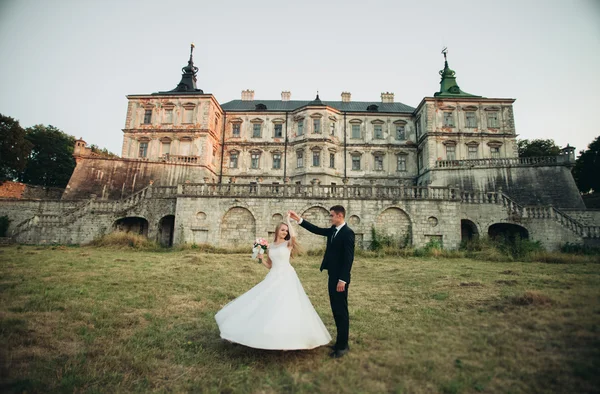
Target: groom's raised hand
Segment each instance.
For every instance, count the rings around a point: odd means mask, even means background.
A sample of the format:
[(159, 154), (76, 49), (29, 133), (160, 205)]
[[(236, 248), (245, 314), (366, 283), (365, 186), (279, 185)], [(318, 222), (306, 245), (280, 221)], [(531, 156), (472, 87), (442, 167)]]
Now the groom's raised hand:
[(300, 221), (300, 216), (296, 213), (295, 212), (290, 210), (291, 211), (288, 211), (289, 216), (294, 220), (298, 222)]

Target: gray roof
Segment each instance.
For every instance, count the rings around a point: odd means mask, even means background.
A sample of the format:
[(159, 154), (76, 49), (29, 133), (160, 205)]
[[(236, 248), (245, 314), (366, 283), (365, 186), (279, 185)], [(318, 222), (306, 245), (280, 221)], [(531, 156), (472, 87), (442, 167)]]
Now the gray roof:
[[(263, 104), (267, 107), (266, 112), (293, 111), (308, 105), (314, 101), (310, 100), (303, 101), (295, 100), (291, 101), (271, 100), (255, 100), (251, 101), (233, 100), (220, 105), (224, 111), (256, 111), (256, 104)], [(373, 111), (368, 111), (367, 107), (374, 105), (379, 106), (376, 112), (395, 113), (413, 113), (415, 108), (409, 106), (398, 102), (393, 103), (371, 102), (363, 102), (353, 101), (349, 102), (335, 101), (322, 101), (323, 104), (336, 109), (342, 112), (375, 112)], [(265, 112), (264, 109), (258, 112)]]

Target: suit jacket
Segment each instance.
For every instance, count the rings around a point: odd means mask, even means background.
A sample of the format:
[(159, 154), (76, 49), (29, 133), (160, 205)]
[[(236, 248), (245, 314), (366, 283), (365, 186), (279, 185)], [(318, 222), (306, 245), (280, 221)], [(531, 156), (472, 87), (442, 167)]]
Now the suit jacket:
[(326, 249), (320, 269), (322, 272), (324, 269), (328, 270), (329, 276), (337, 280), (341, 280), (349, 284), (351, 278), (350, 274), (354, 257), (355, 239), (355, 235), (353, 230), (349, 228), (347, 223), (341, 228), (332, 241), (332, 238), (335, 231), (336, 227), (324, 228), (318, 227), (303, 219), (300, 226), (315, 234), (321, 235), (327, 237), (327, 244)]

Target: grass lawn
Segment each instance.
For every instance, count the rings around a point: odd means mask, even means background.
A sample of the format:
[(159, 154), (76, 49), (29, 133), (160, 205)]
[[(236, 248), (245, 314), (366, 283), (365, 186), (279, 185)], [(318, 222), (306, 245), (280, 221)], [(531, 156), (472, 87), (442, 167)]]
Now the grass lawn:
[[(309, 351), (261, 351), (221, 341), (214, 316), (221, 307), (259, 282), (267, 271), (245, 255), (206, 254), (194, 251), (152, 252), (85, 247), (14, 247), (0, 248), (0, 339), (2, 392), (189, 392), (349, 392), (465, 393), (476, 392), (526, 393), (535, 392), (598, 392), (600, 388), (600, 264), (493, 263), (466, 259), (400, 258), (356, 258), (349, 295), (351, 352), (340, 360), (331, 360), (325, 347)], [(318, 272), (320, 257), (299, 257), (293, 262), (305, 289), (330, 332), (335, 338), (335, 327), (328, 303), (325, 273)]]

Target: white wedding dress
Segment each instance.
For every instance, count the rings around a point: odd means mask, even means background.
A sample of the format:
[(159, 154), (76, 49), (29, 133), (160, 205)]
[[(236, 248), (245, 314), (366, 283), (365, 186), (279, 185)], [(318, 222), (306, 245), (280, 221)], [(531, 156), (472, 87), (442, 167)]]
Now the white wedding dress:
[(286, 241), (277, 245), (271, 245), (268, 254), (272, 262), (272, 267), (264, 280), (248, 291), (223, 307), (215, 316), (222, 338), (234, 342), (250, 347), (260, 349), (283, 350), (311, 349), (327, 344), (332, 340), (330, 335), (308, 298), (298, 277), (290, 262), (290, 251)]

